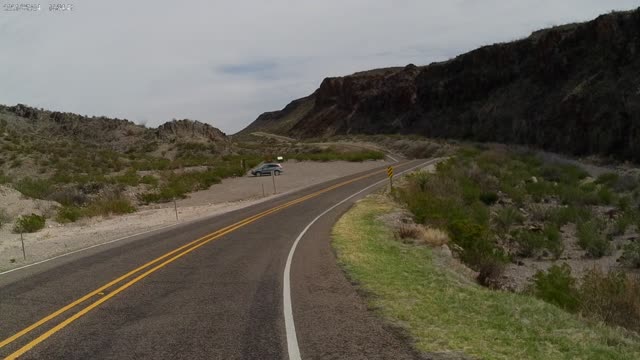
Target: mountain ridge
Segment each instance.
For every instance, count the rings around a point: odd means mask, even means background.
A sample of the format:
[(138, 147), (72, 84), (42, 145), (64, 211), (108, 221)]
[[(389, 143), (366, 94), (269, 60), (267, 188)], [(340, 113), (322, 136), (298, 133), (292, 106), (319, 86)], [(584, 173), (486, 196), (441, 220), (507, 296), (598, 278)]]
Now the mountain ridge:
[(534, 146), (546, 150), (577, 155), (603, 155), (640, 163), (640, 8), (632, 11), (609, 13), (586, 23), (571, 24), (540, 30), (521, 40), (485, 46), (443, 62), (422, 66), (409, 65), (402, 68), (375, 69), (346, 76), (326, 78), (314, 93), (291, 103), (282, 110), (263, 114), (239, 134), (261, 131), (302, 138), (321, 137), (349, 134), (379, 134), (396, 133), (487, 142), (500, 142)]

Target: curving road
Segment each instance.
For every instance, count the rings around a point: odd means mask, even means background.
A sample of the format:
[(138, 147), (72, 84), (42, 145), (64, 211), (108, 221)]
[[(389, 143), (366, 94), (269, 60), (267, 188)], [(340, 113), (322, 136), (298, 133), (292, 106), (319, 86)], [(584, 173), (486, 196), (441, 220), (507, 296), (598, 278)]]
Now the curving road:
[[(378, 169), (318, 185), (274, 200), (215, 217), (131, 238), (125, 241), (95, 248), (0, 276), (0, 357), (32, 359), (408, 359), (418, 358), (407, 344), (371, 314), (337, 266), (329, 242), (331, 227), (342, 213), (356, 200), (386, 183), (386, 169)], [(426, 164), (424, 160), (400, 163), (395, 168), (395, 174)]]

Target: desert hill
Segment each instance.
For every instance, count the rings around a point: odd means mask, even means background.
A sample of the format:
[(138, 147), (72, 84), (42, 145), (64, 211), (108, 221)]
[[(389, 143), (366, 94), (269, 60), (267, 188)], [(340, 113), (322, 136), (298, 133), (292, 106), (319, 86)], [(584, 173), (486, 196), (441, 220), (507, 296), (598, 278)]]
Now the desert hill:
[(590, 22), (562, 26), (539, 31), (522, 40), (483, 47), (445, 62), (422, 66), (409, 65), (405, 67), (373, 70), (342, 77), (326, 78), (313, 94), (292, 102), (282, 110), (263, 114), (239, 134), (261, 131), (302, 138), (321, 137), (348, 134), (416, 134), (436, 138), (448, 138), (530, 145), (548, 150), (576, 155), (600, 154), (623, 160), (640, 161), (640, 9), (634, 11), (605, 14)]

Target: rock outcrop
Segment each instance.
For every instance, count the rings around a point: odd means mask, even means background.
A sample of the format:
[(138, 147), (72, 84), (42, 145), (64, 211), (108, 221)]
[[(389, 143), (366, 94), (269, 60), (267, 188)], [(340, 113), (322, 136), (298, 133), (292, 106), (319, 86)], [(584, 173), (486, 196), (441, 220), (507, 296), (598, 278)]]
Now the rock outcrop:
[(337, 78), (327, 78), (312, 95), (292, 103), (282, 111), (264, 114), (244, 131), (266, 131), (303, 138), (341, 134), (373, 134), (388, 133), (417, 134), (439, 138), (450, 138), (531, 145), (548, 150), (576, 155), (600, 154), (624, 160), (640, 161), (640, 9), (634, 11), (606, 14), (586, 23), (568, 25), (535, 32), (528, 38), (514, 42), (484, 47), (445, 62), (420, 67), (409, 65), (403, 68), (380, 69)]

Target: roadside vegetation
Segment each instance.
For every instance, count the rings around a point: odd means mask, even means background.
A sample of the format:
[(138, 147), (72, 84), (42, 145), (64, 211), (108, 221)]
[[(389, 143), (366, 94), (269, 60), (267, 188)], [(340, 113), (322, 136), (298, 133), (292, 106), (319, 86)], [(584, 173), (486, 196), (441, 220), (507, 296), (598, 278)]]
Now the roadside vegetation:
[[(43, 137), (36, 129), (22, 128), (30, 123), (12, 113), (3, 113), (0, 108), (0, 185), (13, 187), (27, 198), (55, 201), (62, 205), (55, 214), (42, 214), (60, 223), (68, 223), (91, 217), (117, 215), (131, 213), (141, 206), (156, 203), (164, 203), (183, 198), (192, 192), (206, 189), (226, 178), (245, 176), (250, 169), (265, 161), (275, 161), (278, 156), (282, 156), (287, 160), (310, 161), (332, 161), (341, 160), (354, 162), (384, 159), (383, 152), (358, 149), (347, 149), (298, 143), (283, 143), (270, 138), (257, 137), (255, 141), (231, 142), (224, 144), (217, 142), (164, 140), (151, 136), (148, 131), (130, 124), (113, 122), (110, 126), (121, 126), (125, 135), (122, 139), (130, 137), (129, 142), (119, 139), (118, 146), (111, 147), (68, 136)], [(0, 225), (10, 220), (0, 219)]]
[[(401, 225), (396, 230), (390, 219), (402, 209), (388, 197), (373, 195), (360, 202), (335, 224), (333, 242), (339, 262), (349, 276), (367, 296), (370, 307), (392, 324), (409, 334), (419, 350), (435, 357), (457, 358), (462, 356), (486, 359), (636, 359), (640, 357), (640, 335), (630, 330), (607, 326), (601, 322), (586, 319), (575, 314), (584, 308), (601, 309), (603, 322), (619, 316), (608, 312), (614, 304), (630, 304), (632, 292), (619, 293), (620, 284), (629, 281), (621, 276), (609, 280), (610, 275), (595, 273), (582, 286), (567, 276), (567, 267), (558, 267), (536, 277), (536, 296), (491, 290), (476, 283), (460, 263), (436, 245), (449, 238), (451, 249), (458, 249), (462, 258), (476, 268), (481, 268), (488, 263), (500, 264), (509, 259), (509, 253), (492, 241), (492, 216), (484, 209), (478, 192), (458, 184), (459, 195), (467, 194), (467, 207), (458, 207), (459, 201), (449, 206), (434, 196), (429, 198), (436, 201), (435, 205), (419, 213), (423, 222), (431, 225)], [(423, 173), (412, 178), (408, 184), (423, 192), (434, 184)], [(521, 222), (523, 218), (510, 211), (504, 211), (500, 226), (503, 230)], [(608, 298), (606, 292), (620, 294), (615, 301), (605, 304), (597, 299)], [(434, 230), (434, 225), (446, 229), (434, 232), (440, 235), (425, 235), (425, 229)], [(448, 172), (455, 170), (454, 162), (440, 166)], [(419, 241), (397, 241), (401, 237), (423, 239)], [(473, 259), (471, 254), (478, 255), (480, 260)], [(615, 310), (620, 314), (625, 310)]]
[[(514, 291), (510, 277), (504, 274), (507, 267), (515, 271), (526, 268), (524, 260), (537, 263), (551, 268), (534, 276), (526, 286), (527, 292), (573, 312), (579, 312), (584, 316), (640, 331), (634, 324), (640, 324), (640, 303), (629, 299), (638, 298), (637, 290), (640, 285), (634, 271), (640, 264), (640, 247), (635, 240), (640, 222), (640, 182), (633, 176), (607, 173), (594, 178), (577, 166), (543, 161), (532, 153), (508, 151), (504, 148), (463, 148), (456, 156), (438, 165), (434, 173), (417, 173), (409, 177), (406, 184), (394, 193), (395, 198), (409, 210), (417, 223), (446, 232), (450, 236), (452, 249), (460, 260), (477, 273), (477, 282), (488, 287)], [(573, 273), (571, 267), (562, 261), (595, 261), (604, 257), (611, 257), (602, 273), (587, 272)], [(603, 315), (599, 307), (606, 307), (615, 304), (617, 315)]]

